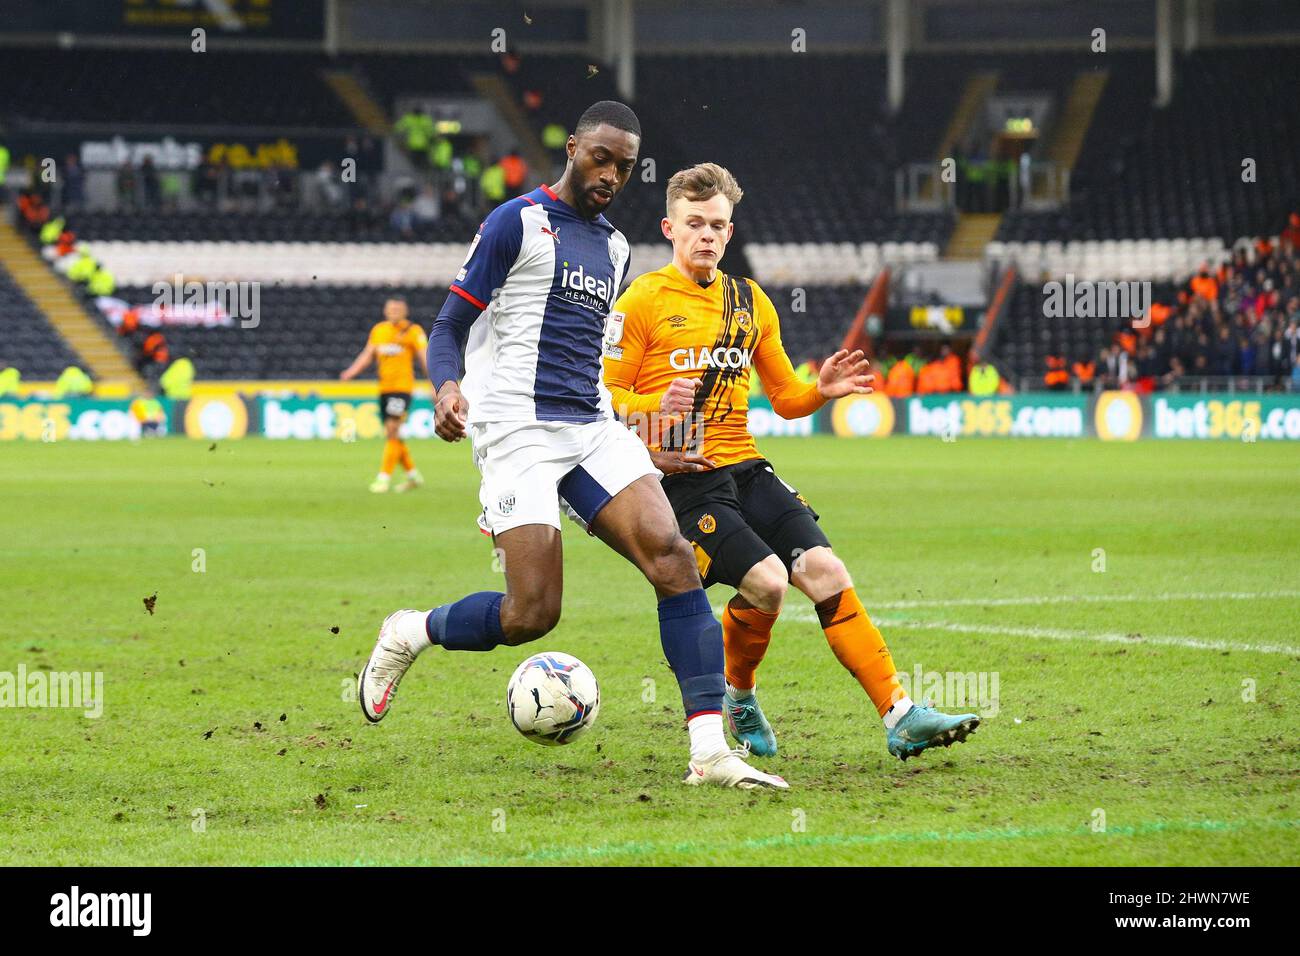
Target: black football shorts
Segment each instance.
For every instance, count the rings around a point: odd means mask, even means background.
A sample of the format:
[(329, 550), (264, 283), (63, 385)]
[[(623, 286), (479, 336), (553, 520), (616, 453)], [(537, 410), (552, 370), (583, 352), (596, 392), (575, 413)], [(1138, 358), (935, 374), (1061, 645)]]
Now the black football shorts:
[(411, 404), (412, 394), (408, 392), (386, 392), (379, 395), (379, 404), (382, 418), (386, 420), (391, 418), (404, 419), (408, 413)]
[(735, 588), (753, 566), (775, 553), (789, 572), (800, 554), (814, 547), (830, 545), (819, 525), (819, 516), (796, 490), (777, 477), (768, 460), (756, 459), (703, 472), (665, 476), (662, 485), (677, 518), (683, 536), (692, 543), (704, 587), (720, 582)]

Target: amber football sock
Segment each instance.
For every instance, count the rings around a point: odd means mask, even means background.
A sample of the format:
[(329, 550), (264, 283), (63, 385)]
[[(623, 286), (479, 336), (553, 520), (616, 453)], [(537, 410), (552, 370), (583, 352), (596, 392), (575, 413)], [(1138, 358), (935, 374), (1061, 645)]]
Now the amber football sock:
[(404, 440), (396, 440), (400, 450), (400, 463), (405, 472), (409, 473), (415, 471), (415, 467), (408, 447)]
[(850, 588), (817, 603), (815, 608), (829, 644), (837, 659), (859, 682), (883, 717), (893, 704), (906, 696), (900, 684), (892, 658), (881, 633), (871, 620), (854, 590)]
[(391, 475), (399, 460), (400, 454), (399, 448), (401, 444), (398, 440), (390, 439), (385, 443), (381, 466), (380, 470), (381, 474)]
[(765, 655), (778, 614), (766, 612), (752, 606), (737, 594), (728, 604), (722, 616), (726, 681), (733, 687), (746, 690), (755, 687), (755, 672)]

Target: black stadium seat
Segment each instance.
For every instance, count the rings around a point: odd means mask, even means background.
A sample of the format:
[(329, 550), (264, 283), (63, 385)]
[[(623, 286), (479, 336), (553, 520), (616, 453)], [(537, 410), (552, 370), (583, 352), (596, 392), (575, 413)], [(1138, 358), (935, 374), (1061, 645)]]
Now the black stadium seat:
[[(1164, 110), (1150, 106), (1155, 90), (1150, 55), (1107, 58), (1111, 74), (1072, 178), (1072, 200), (1067, 208), (1051, 212), (1012, 212), (1004, 218), (997, 239), (1012, 241), (1219, 237), (1230, 243), (1240, 236), (1275, 233), (1280, 216), (1300, 205), (1300, 98), (1295, 97), (1295, 77), (1300, 74), (1300, 50), (1283, 46), (1258, 49), (1208, 49), (1181, 56), (1176, 63), (1177, 87), (1173, 101)], [(1243, 181), (1243, 161), (1255, 161), (1255, 182)]]
[[(446, 289), (425, 287), (386, 290), (367, 287), (266, 287), (261, 288), (259, 324), (255, 328), (227, 327), (208, 328), (169, 326), (163, 329), (173, 357), (190, 356), (201, 379), (334, 379), (364, 345), (369, 329), (381, 318), (382, 303), (387, 294), (400, 294), (409, 301), (412, 318), (427, 329), (446, 296)], [(864, 286), (804, 286), (805, 312), (791, 312), (792, 288), (774, 286), (765, 288), (780, 312), (782, 339), (792, 360), (819, 359), (837, 349), (866, 292)], [(148, 288), (123, 288), (116, 295), (131, 303), (148, 303), (155, 297)], [(110, 323), (101, 318), (105, 330), (112, 331)]]
[(13, 279), (9, 272), (0, 265), (0, 318), (3, 324), (3, 333), (0, 337), (0, 369), (11, 366), (18, 369), (26, 381), (53, 380), (69, 365), (81, 365), (80, 360)]

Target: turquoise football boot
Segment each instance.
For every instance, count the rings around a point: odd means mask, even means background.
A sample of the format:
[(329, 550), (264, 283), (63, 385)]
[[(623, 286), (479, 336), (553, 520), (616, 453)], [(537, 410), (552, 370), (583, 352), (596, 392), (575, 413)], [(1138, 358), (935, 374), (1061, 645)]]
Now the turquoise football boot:
[(933, 709), (928, 702), (921, 704), (915, 704), (887, 734), (889, 752), (905, 761), (933, 746), (947, 747), (954, 743), (963, 742), (980, 725), (980, 718), (974, 714), (947, 715)]
[(748, 745), (750, 753), (756, 756), (773, 756), (777, 751), (777, 742), (771, 726), (762, 711), (754, 695), (738, 700), (724, 691), (724, 707), (727, 718), (727, 722), (732, 734), (739, 743)]

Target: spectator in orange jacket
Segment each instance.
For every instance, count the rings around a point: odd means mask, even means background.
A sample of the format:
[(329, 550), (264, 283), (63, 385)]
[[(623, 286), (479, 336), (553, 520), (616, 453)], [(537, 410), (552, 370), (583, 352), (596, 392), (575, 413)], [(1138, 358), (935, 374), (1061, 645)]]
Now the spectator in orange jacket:
[(161, 332), (154, 332), (145, 337), (135, 364), (137, 371), (143, 374), (146, 367), (152, 364), (165, 367), (169, 362), (169, 352), (165, 338)]
[(1046, 388), (1054, 390), (1063, 390), (1068, 386), (1069, 376), (1066, 370), (1066, 361), (1063, 356), (1055, 354), (1048, 354), (1046, 358), (1047, 369), (1043, 380)]
[(964, 391), (962, 363), (960, 358), (946, 343), (942, 348), (940, 362), (943, 372), (943, 386), (942, 391), (947, 392)]
[(1300, 251), (1300, 212), (1293, 212), (1289, 215), (1288, 222), (1288, 226), (1281, 232), (1281, 239), (1289, 243), (1294, 251)]
[(127, 309), (123, 314), (122, 320), (118, 327), (118, 335), (125, 337), (133, 335), (139, 329), (139, 312), (138, 308)]
[(1158, 327), (1162, 325), (1172, 316), (1174, 311), (1172, 306), (1167, 305), (1160, 303), (1152, 303), (1149, 312), (1150, 319), (1153, 326)]
[(39, 232), (40, 228), (50, 219), (50, 210), (38, 192), (30, 190), (21, 194), (18, 201), (18, 205), (21, 217), (32, 232)]
[(1092, 388), (1096, 375), (1096, 366), (1094, 362), (1081, 359), (1073, 363), (1072, 367), (1072, 371), (1081, 389), (1088, 390)]
[(898, 398), (910, 397), (914, 393), (916, 382), (916, 375), (910, 363), (904, 358), (894, 363), (890, 370), (885, 383), (885, 392), (889, 397)]
[(937, 359), (930, 361), (923, 365), (917, 377), (916, 386), (916, 394), (921, 395), (938, 393), (943, 391), (946, 378), (946, 372), (941, 362)]
[(521, 194), (528, 174), (528, 165), (515, 149), (513, 149), (499, 161), (503, 171), (508, 196), (513, 198)]
[(1218, 282), (1210, 273), (1208, 263), (1202, 263), (1198, 274), (1192, 278), (1190, 283), (1192, 291), (1197, 295), (1209, 301), (1215, 301), (1218, 297)]

